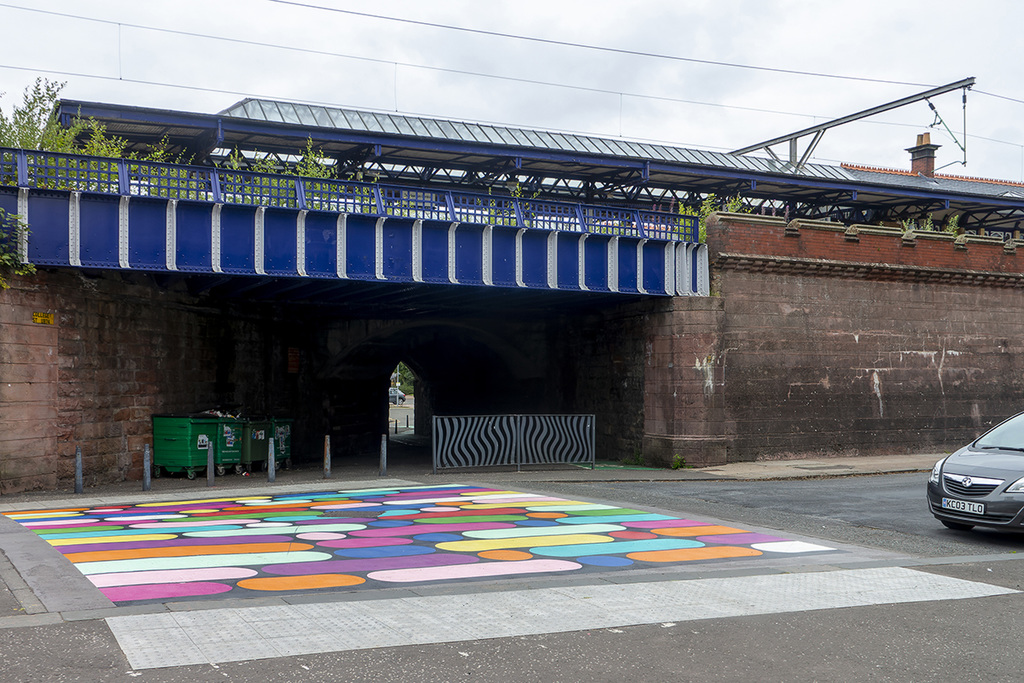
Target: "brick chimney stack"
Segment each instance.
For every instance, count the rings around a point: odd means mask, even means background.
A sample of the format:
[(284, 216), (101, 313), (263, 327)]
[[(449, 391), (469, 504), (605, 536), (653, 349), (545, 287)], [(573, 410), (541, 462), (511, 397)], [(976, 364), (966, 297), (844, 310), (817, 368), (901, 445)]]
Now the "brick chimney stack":
[(912, 165), (911, 172), (916, 175), (922, 175), (926, 177), (934, 177), (935, 169), (935, 152), (941, 145), (932, 144), (930, 141), (930, 132), (917, 135), (917, 144), (913, 147), (906, 149), (906, 151), (910, 152)]

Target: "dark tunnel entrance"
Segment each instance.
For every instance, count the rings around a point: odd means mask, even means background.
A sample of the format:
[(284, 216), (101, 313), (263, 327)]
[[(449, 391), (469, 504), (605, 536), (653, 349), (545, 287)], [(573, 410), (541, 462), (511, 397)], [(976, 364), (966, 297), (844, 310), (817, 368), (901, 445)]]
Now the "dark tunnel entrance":
[(389, 408), (388, 393), (395, 367), (402, 361), (416, 377), (416, 391), (413, 403), (415, 438), (405, 442), (420, 444), (415, 456), (426, 466), (429, 462), (429, 441), (432, 417), (436, 415), (473, 415), (548, 411), (552, 402), (545, 380), (545, 365), (541, 339), (529, 334), (518, 334), (511, 338), (499, 330), (476, 325), (453, 323), (423, 323), (404, 325), (366, 337), (343, 348), (334, 349), (322, 375), (325, 382), (324, 406), (331, 436), (332, 456), (344, 459), (374, 457), (378, 453), (382, 435), (389, 433)]

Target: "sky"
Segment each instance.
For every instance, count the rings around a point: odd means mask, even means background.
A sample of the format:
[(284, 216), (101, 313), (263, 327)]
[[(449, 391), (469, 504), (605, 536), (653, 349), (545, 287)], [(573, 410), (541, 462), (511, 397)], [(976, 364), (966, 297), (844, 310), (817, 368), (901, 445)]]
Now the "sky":
[(931, 99), (944, 126), (924, 101), (827, 131), (811, 160), (910, 170), (909, 153), (919, 133), (931, 132), (941, 173), (1024, 182), (1024, 82), (1022, 78), (1024, 6), (1019, 0), (859, 0), (855, 3), (799, 0), (375, 0), (89, 0), (0, 0), (0, 107), (7, 113), (37, 77), (64, 82), (63, 98), (214, 114), (248, 96), (648, 141), (727, 152), (970, 77), (978, 80), (967, 96), (966, 119), (960, 90)]

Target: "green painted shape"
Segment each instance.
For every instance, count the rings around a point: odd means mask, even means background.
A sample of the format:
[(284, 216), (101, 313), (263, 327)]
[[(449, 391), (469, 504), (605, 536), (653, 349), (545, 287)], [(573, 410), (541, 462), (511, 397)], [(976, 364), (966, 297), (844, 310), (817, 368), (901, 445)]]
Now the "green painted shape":
[[(628, 515), (649, 514), (648, 512), (634, 509), (620, 508), (613, 508), (602, 510), (573, 510), (565, 509), (564, 512), (570, 512), (575, 516), (591, 516)], [(672, 519), (666, 516), (665, 519)]]
[[(527, 520), (529, 518), (523, 515), (482, 515), (478, 516), (450, 516), (434, 518), (421, 518), (414, 521), (418, 524), (438, 524), (492, 522), (510, 522)], [(317, 525), (318, 531), (323, 525)]]
[(55, 528), (51, 527), (44, 530), (34, 530), (39, 535), (45, 537), (49, 535), (62, 534), (66, 534), (70, 532), (84, 532), (107, 531), (113, 531), (122, 530), (126, 528), (125, 526), (76, 526), (70, 527)]

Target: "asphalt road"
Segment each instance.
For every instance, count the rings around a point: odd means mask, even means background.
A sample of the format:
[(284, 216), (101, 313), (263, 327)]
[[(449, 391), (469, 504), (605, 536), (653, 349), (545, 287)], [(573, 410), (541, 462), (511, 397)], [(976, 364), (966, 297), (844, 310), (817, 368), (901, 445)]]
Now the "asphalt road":
[[(132, 671), (103, 621), (83, 620), (36, 627), (0, 629), (0, 681), (140, 681), (168, 683), (199, 681), (446, 681), (658, 681), (1020, 681), (1024, 660), (1019, 636), (1024, 593), (985, 598), (893, 604), (655, 624), (542, 635), (332, 653), (236, 663)], [(1024, 537), (997, 532), (950, 532), (933, 520), (925, 508), (923, 474), (795, 481), (537, 484), (530, 488), (564, 496), (610, 501), (710, 517), (929, 558), (935, 563), (920, 570), (1023, 590), (1024, 563), (1013, 560), (1024, 547)]]

